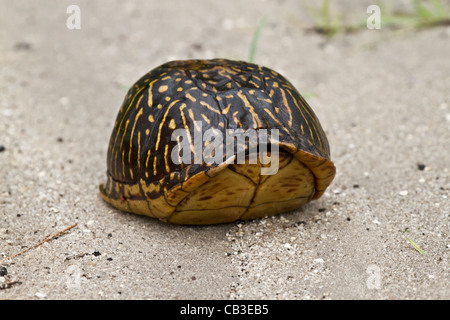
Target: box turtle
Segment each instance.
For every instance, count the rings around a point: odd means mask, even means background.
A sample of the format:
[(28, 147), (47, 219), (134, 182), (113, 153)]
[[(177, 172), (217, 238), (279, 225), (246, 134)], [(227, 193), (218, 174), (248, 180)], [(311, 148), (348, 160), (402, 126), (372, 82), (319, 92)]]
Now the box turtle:
[[(324, 192), (335, 176), (335, 166), (331, 160), (327, 138), (314, 112), (305, 100), (287, 79), (273, 70), (250, 63), (223, 59), (206, 60), (185, 60), (168, 62), (152, 70), (137, 81), (129, 90), (117, 116), (107, 151), (107, 182), (99, 186), (101, 194), (106, 202), (121, 210), (157, 218), (167, 223), (182, 224), (215, 224), (262, 217), (294, 210), (311, 200), (319, 198)], [(228, 140), (229, 136), (238, 138)]]

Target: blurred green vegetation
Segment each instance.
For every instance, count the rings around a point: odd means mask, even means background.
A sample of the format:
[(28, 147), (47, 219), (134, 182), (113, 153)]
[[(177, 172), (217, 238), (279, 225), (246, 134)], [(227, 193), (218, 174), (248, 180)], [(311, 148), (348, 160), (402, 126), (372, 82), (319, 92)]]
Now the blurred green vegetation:
[[(450, 10), (447, 4), (441, 0), (413, 0), (408, 4), (403, 4), (403, 8), (394, 8), (394, 0), (379, 0), (375, 3), (380, 7), (381, 17), (381, 28), (402, 29), (420, 29), (446, 25), (450, 25)], [(350, 23), (346, 22), (350, 12), (340, 9), (336, 6), (332, 6), (332, 0), (322, 0), (318, 7), (316, 1), (308, 0), (303, 0), (303, 4), (314, 24), (313, 31), (320, 33), (329, 38), (339, 33), (346, 33), (355, 32), (366, 28), (366, 19), (369, 17), (365, 11), (361, 12), (360, 17), (356, 18), (357, 22)], [(350, 14), (356, 14), (353, 10)]]
[[(380, 9), (381, 29), (386, 28), (396, 30), (416, 30), (441, 26), (450, 26), (450, 9), (448, 3), (446, 4), (441, 0), (410, 0), (409, 3), (404, 3), (400, 6), (394, 7), (394, 0), (379, 0), (375, 3)], [(356, 32), (367, 29), (367, 19), (369, 15), (363, 7), (358, 13), (355, 9), (350, 12), (339, 8), (336, 1), (336, 6), (332, 6), (332, 0), (322, 0), (321, 2), (310, 0), (302, 0), (302, 4), (313, 22), (313, 31), (323, 35), (328, 39), (338, 34)], [(266, 15), (259, 21), (252, 38), (248, 61), (254, 64), (259, 39), (268, 19)]]

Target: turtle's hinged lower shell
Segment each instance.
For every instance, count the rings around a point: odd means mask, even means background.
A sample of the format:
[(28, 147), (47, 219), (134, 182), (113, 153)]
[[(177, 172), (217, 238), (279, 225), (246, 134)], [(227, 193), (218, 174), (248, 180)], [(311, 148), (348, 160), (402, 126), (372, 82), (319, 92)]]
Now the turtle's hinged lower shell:
[(215, 224), (268, 216), (294, 210), (313, 199), (319, 199), (335, 176), (335, 166), (331, 160), (327, 138), (313, 110), (288, 80), (273, 70), (250, 63), (220, 59), (175, 61), (166, 63), (149, 72), (136, 82), (129, 91), (118, 114), (110, 140), (107, 156), (107, 182), (99, 187), (103, 198), (118, 209), (157, 218), (165, 222), (179, 224)]

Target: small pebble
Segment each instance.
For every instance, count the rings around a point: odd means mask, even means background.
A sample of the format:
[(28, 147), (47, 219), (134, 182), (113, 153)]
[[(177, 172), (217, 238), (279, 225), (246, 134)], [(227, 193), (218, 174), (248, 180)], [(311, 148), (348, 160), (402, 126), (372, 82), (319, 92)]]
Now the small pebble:
[(35, 293), (35, 296), (39, 298), (40, 299), (46, 298), (46, 294), (44, 293), (39, 292)]
[(418, 170), (423, 171), (425, 168), (426, 167), (425, 164), (419, 163), (417, 165)]
[(6, 150), (4, 146), (2, 145), (0, 145), (0, 152), (2, 152)]
[(26, 51), (31, 49), (31, 44), (27, 42), (18, 42), (14, 45), (14, 49), (18, 51), (22, 51), (20, 50)]
[(199, 51), (203, 49), (203, 47), (201, 43), (193, 43), (192, 45), (191, 43), (191, 48), (195, 50)]
[(408, 195), (408, 191), (407, 190), (403, 190), (399, 192), (399, 195), (404, 196)]
[(324, 263), (324, 260), (320, 258), (318, 258), (314, 260), (314, 263)]
[(230, 19), (224, 19), (222, 22), (222, 28), (226, 30), (232, 30), (234, 27), (234, 21)]
[(8, 273), (6, 267), (0, 267), (0, 277), (4, 277)]
[(68, 97), (64, 96), (65, 97), (61, 97), (59, 100), (59, 101), (62, 105), (66, 105), (70, 103), (70, 99)]

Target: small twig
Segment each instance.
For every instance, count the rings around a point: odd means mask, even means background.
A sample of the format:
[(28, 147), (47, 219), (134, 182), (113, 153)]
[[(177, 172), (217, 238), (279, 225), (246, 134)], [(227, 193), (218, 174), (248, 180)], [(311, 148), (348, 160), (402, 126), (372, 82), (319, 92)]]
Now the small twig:
[(49, 237), (50, 236), (45, 237), (45, 239), (40, 242), (36, 244), (31, 247), (27, 248), (0, 261), (0, 263), (4, 263), (3, 262), (13, 258), (26, 252), (43, 244), (51, 240), (64, 233), (77, 226), (79, 224), (75, 224), (65, 229), (54, 234), (53, 236)]
[(0, 285), (0, 290), (2, 290), (9, 289), (15, 285), (19, 285), (23, 283), (19, 281), (11, 281), (13, 282), (9, 282), (5, 284)]

